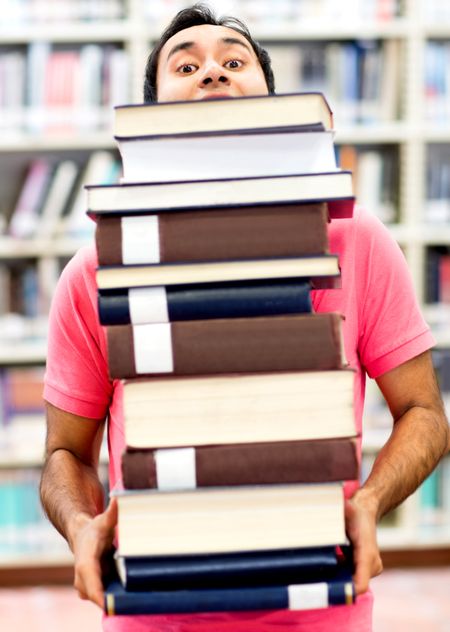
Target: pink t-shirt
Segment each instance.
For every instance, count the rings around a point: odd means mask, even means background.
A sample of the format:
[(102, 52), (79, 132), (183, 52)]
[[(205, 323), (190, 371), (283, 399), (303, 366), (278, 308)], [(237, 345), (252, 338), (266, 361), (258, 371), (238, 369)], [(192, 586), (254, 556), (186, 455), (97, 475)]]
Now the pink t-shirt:
[[(339, 255), (342, 277), (342, 289), (313, 291), (313, 305), (317, 312), (341, 312), (345, 317), (343, 327), (346, 356), (351, 367), (355, 369), (355, 415), (357, 428), (361, 432), (366, 373), (374, 379), (433, 346), (434, 340), (419, 311), (407, 266), (400, 249), (384, 226), (373, 216), (357, 207), (353, 219), (331, 221), (329, 227), (330, 251)], [(103, 418), (109, 414), (108, 433), (111, 489), (120, 481), (120, 456), (124, 446), (121, 382), (108, 379), (106, 338), (104, 329), (99, 325), (97, 310), (97, 291), (95, 280), (96, 254), (94, 246), (81, 249), (64, 269), (56, 291), (50, 315), (48, 357), (44, 396), (51, 404), (71, 413), (90, 418)], [(291, 630), (313, 632), (369, 632), (371, 628), (372, 597), (370, 592), (359, 598), (354, 606), (337, 606), (324, 610), (302, 611), (275, 611), (162, 616), (114, 617), (105, 618), (104, 629), (108, 631), (189, 632), (212, 630), (220, 632), (264, 632), (286, 626)], [(347, 485), (346, 494), (351, 494), (356, 485)]]

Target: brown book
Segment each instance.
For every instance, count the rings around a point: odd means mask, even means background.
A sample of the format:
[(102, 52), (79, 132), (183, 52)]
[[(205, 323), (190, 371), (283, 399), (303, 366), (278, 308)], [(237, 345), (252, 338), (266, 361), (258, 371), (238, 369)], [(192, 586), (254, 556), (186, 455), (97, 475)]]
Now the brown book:
[(118, 554), (122, 556), (175, 555), (245, 551), (271, 550), (315, 546), (340, 545), (346, 543), (344, 515), (344, 496), (341, 482), (310, 484), (245, 486), (221, 488), (206, 488), (176, 492), (160, 492), (153, 490), (128, 490), (116, 493), (118, 504)]
[(354, 370), (344, 369), (327, 371), (305, 371), (175, 377), (157, 377), (125, 380), (123, 396), (125, 444), (131, 448), (168, 448), (258, 443), (268, 443), (352, 437), (356, 434), (353, 405)]
[(119, 325), (106, 327), (110, 378), (129, 378), (147, 375), (168, 373), (181, 375), (268, 371), (324, 370), (341, 368), (345, 363), (341, 331), (342, 315), (335, 313), (189, 321), (135, 325)]
[(328, 253), (328, 237), (327, 233), (328, 209), (325, 203), (313, 204), (294, 204), (259, 206), (245, 206), (234, 208), (196, 210), (162, 214), (99, 216), (97, 220), (96, 241), (99, 265), (143, 264), (165, 262), (240, 259), (305, 255)]
[(150, 449), (136, 450), (129, 449), (123, 453), (121, 462), (124, 487), (130, 489), (156, 488), (162, 490), (198, 487), (295, 483), (314, 483), (344, 480), (353, 480), (358, 478), (358, 464), (356, 452), (356, 438), (348, 437), (340, 439), (311, 440), (299, 441), (221, 445), (154, 450)]

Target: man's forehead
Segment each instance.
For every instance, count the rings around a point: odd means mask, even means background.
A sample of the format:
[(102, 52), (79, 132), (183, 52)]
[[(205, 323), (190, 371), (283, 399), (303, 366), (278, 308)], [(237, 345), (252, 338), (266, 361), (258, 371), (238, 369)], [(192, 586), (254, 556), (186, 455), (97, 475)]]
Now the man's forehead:
[(174, 47), (185, 42), (192, 42), (195, 44), (212, 43), (231, 38), (240, 42), (251, 50), (251, 47), (245, 37), (230, 27), (215, 25), (204, 24), (194, 26), (181, 30), (171, 37), (163, 46), (160, 53), (160, 59), (163, 60), (167, 59)]

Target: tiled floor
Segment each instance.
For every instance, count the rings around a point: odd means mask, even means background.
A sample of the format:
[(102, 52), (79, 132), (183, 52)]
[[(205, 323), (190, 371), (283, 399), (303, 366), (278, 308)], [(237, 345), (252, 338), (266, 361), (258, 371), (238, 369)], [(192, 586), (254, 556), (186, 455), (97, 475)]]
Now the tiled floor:
[[(388, 570), (380, 577), (373, 580), (372, 587), (375, 594), (374, 632), (450, 632), (450, 568), (431, 570)], [(69, 587), (57, 587), (53, 588), (38, 587), (34, 588), (0, 590), (0, 632), (95, 632), (99, 630), (101, 614), (98, 608), (87, 602), (79, 600), (74, 590)]]

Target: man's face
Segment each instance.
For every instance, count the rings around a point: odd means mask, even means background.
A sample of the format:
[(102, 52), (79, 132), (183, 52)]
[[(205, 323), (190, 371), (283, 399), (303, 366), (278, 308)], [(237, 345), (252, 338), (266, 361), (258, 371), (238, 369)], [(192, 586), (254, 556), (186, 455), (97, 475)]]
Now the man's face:
[(246, 38), (229, 27), (210, 25), (198, 25), (180, 31), (167, 41), (160, 52), (157, 73), (157, 96), (159, 101), (199, 100), (209, 98), (234, 97), (269, 94), (263, 72), (255, 53)]

